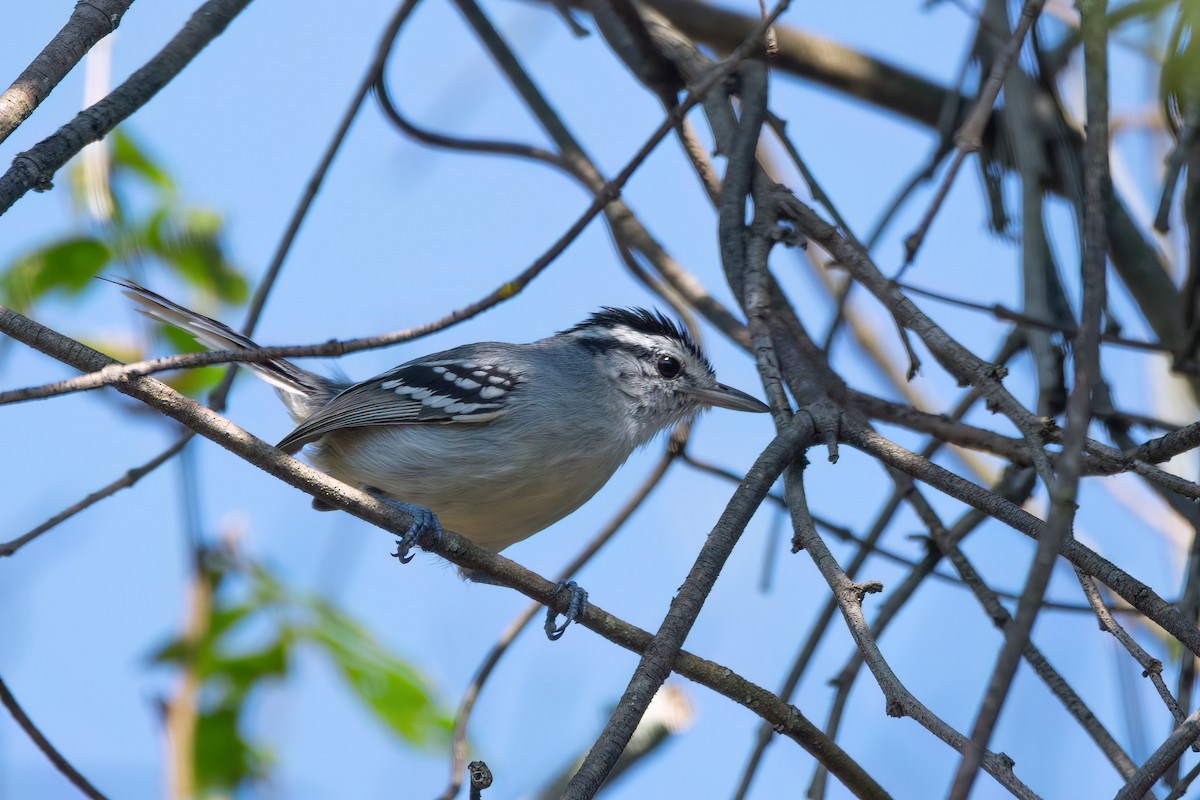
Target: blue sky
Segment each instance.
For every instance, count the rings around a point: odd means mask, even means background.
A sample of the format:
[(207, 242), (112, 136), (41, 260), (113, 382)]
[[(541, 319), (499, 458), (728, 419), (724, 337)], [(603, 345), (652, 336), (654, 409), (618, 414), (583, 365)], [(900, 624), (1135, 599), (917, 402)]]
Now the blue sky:
[[(576, 185), (538, 165), (428, 150), (393, 132), (371, 102), (359, 118), (300, 234), (255, 337), (264, 344), (315, 342), (377, 333), (429, 321), (490, 291), (537, 257), (590, 202)], [(156, 699), (172, 687), (171, 675), (147, 665), (148, 653), (179, 630), (188, 556), (179, 502), (180, 466), (173, 463), (0, 563), (0, 673), (51, 740), (111, 798), (160, 797), (165, 773)], [(257, 2), (127, 126), (171, 172), (187, 201), (221, 211), (232, 256), (254, 282), (265, 267), (295, 203), (368, 62), (391, 5), (366, 0), (337, 9)], [(443, 701), (454, 705), (482, 655), (526, 600), (507, 590), (462, 583), (452, 568), (427, 555), (398, 567), (386, 536), (343, 514), (312, 514), (306, 498), (211, 444), (192, 446), (206, 532), (240, 530), (245, 549), (298, 587), (325, 592), (431, 679)], [(502, 663), (476, 709), (472, 741), (498, 777), (489, 799), (526, 796), (591, 743), (637, 661), (584, 629), (573, 629), (557, 644), (529, 631)], [(265, 797), (432, 797), (444, 784), (445, 753), (408, 751), (351, 699), (327, 661), (306, 653), (287, 682), (259, 697), (250, 723), (279, 759)], [(3, 409), (4, 449), (19, 456), (0, 462), (6, 540), (165, 447), (174, 431), (119, 398), (88, 393)], [(603, 171), (615, 174), (661, 120), (661, 112), (595, 36), (579, 41), (539, 6), (495, 1), (486, 6)], [(934, 145), (931, 133), (793, 79), (778, 78), (771, 103), (851, 225), (864, 232)], [(774, 514), (763, 510), (748, 529), (686, 645), (769, 688), (777, 687), (827, 590), (806, 556), (777, 554), (771, 591), (760, 593), (758, 579)], [(600, 605), (631, 622), (654, 629), (734, 487), (678, 466), (625, 531), (576, 577)], [(545, 142), (448, 3), (424, 3), (390, 63), (390, 81), (409, 113), (444, 131)], [(655, 303), (622, 269), (603, 226), (597, 222), (518, 299), (428, 340), (346, 357), (336, 367), (359, 379), (429, 351), (480, 339), (527, 341), (569, 326), (598, 306)], [(911, 690), (959, 730), (968, 730), (1000, 640), (966, 591), (931, 581), (882, 640), (883, 651)], [(911, 3), (796, 3), (783, 20), (939, 80), (958, 74), (974, 23), (951, 3), (926, 11)], [(993, 742), (1017, 761), (1017, 775), (1046, 798), (1111, 794), (1120, 782), (1031, 674), (1022, 670)], [(701, 687), (686, 685), (698, 719), (656, 762), (612, 788), (613, 798), (729, 796), (752, 742), (758, 719)], [(968, 163), (908, 280), (952, 293), (1016, 306), (1018, 248), (986, 232), (977, 173)], [(947, 787), (958, 757), (912, 721), (886, 718), (880, 691), (864, 673), (852, 697), (840, 742), (900, 799), (937, 796)], [(661, 145), (628, 186), (626, 199), (667, 248), (725, 301), (712, 211), (673, 140)], [(1121, 708), (1121, 691), (1132, 692), (1144, 709), (1151, 749), (1166, 735), (1164, 716), (1145, 686), (1122, 683), (1132, 665), (1080, 614), (1045, 613), (1034, 637), (1137, 758)], [(1149, 542), (1129, 568), (1168, 598), (1177, 592), (1178, 562), (1164, 537), (1093, 481), (1085, 490), (1079, 535), (1109, 553), (1133, 535)], [(639, 454), (583, 510), (505, 554), (543, 574), (554, 574), (601, 526), (658, 459), (659, 441)], [(836, 467), (816, 455), (806, 478), (816, 511), (861, 532), (891, 491), (878, 467), (845, 447)], [(61, 190), (26, 197), (0, 220), (0, 264), (73, 229), (68, 193)], [(127, 301), (103, 287), (80, 304), (44, 303), (35, 316), (53, 328), (92, 340), (128, 341), (138, 330)], [(700, 420), (691, 449), (698, 455), (742, 472), (773, 436), (769, 418), (716, 411)], [(0, 721), (0, 797), (70, 797), (73, 791), (6, 717)], [(180, 28), (191, 7), (142, 1), (125, 16), (114, 47), (114, 78), (123, 79)], [(22, 35), (0, 50), (0, 76), (15, 77), (67, 17), (73, 2), (50, 0), (5, 9), (5, 27)], [(995, 587), (1019, 590), (1033, 548), (1014, 532), (989, 523), (965, 547)], [(271, 442), (291, 427), (268, 386), (239, 378), (228, 413), (236, 423)], [(848, 635), (835, 623), (796, 697), (799, 708), (820, 723), (832, 693), (826, 684), (852, 651)], [(74, 115), (83, 93), (77, 70), (3, 147), (5, 163)], [(768, 755), (753, 797), (778, 797), (809, 777), (812, 761), (788, 741), (778, 741)], [(773, 265), (811, 327), (822, 332), (830, 311), (794, 254), (777, 252)], [(0, 359), (0, 387), (9, 388), (67, 377), (68, 369), (15, 345)], [(977, 314), (921, 303), (985, 358), (997, 347), (1002, 328)], [(711, 331), (706, 345), (722, 381), (761, 394), (752, 363)], [(1117, 110), (1130, 110), (1149, 73), (1118, 47), (1113, 70)], [(885, 272), (900, 265), (900, 241), (925, 208), (927, 191), (905, 209), (875, 253)], [(882, 394), (893, 391), (842, 341), (839, 366), (854, 386)], [(923, 554), (916, 521), (902, 513), (884, 541), (915, 559)], [(1059, 208), (1059, 255), (1068, 272), (1075, 256), (1070, 223)], [(918, 387), (934, 395), (952, 386), (928, 358)], [(904, 573), (875, 558), (862, 576), (894, 585)], [(1079, 602), (1064, 570), (1051, 585), (1052, 595)], [(1120, 353), (1105, 366), (1138, 374), (1142, 361)], [(982, 776), (973, 798), (1001, 797), (1003, 790)], [(1028, 396), (1028, 370), (1015, 369), (1011, 385)], [(946, 519), (961, 507), (936, 497)], [(1135, 505), (1152, 503), (1127, 480)], [(869, 319), (884, 319), (875, 305), (861, 304)], [(888, 430), (909, 447), (920, 440)]]

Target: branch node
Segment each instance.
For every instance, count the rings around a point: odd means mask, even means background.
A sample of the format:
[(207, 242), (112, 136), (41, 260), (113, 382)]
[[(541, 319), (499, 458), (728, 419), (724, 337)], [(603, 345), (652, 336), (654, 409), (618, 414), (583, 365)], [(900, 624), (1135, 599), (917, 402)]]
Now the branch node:
[(861, 604), (866, 595), (883, 592), (884, 586), (880, 581), (874, 580), (861, 583), (851, 583), (850, 590), (854, 596), (858, 604)]
[(107, 13), (101, 8), (89, 0), (77, 0), (76, 7), (90, 7), (100, 14), (109, 24), (112, 31), (116, 31), (121, 19), (121, 14), (117, 13)]
[(51, 190), (53, 186), (52, 180), (53, 176), (53, 172), (47, 170), (37, 158), (29, 152), (24, 152), (17, 155), (14, 159), (14, 166), (18, 163), (23, 161), (28, 163), (32, 169), (33, 176), (31, 188), (36, 192), (43, 192)]
[(473, 789), (485, 789), (491, 786), (493, 781), (493, 776), (486, 763), (481, 760), (470, 762), (467, 767), (469, 776), (470, 784)]

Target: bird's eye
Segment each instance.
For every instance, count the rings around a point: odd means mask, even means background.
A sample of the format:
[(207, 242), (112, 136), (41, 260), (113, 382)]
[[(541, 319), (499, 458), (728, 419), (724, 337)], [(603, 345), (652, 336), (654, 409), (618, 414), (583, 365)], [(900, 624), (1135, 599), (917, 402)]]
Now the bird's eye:
[(682, 363), (676, 358), (669, 355), (661, 355), (657, 357), (656, 366), (659, 373), (663, 378), (672, 379), (678, 377), (682, 370)]

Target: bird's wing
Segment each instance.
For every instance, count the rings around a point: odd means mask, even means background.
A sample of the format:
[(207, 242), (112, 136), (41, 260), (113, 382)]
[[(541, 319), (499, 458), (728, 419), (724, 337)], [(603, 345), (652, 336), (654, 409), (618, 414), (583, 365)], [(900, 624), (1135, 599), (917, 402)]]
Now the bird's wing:
[(307, 418), (276, 446), (290, 454), (334, 430), (379, 425), (448, 424), (490, 422), (506, 413), (508, 400), (519, 384), (517, 376), (484, 358), (436, 358), (403, 365), (366, 381), (348, 387)]

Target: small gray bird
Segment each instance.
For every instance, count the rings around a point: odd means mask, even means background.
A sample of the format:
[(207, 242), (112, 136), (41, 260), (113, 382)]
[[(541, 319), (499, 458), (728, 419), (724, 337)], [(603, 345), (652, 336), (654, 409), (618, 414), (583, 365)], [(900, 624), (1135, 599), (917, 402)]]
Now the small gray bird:
[[(308, 444), (311, 463), (347, 484), (371, 490), (413, 516), (416, 523), (399, 545), (404, 555), (426, 528), (439, 532), (441, 524), (495, 553), (566, 517), (594, 495), (633, 451), (666, 428), (711, 406), (750, 412), (767, 412), (769, 407), (747, 394), (719, 383), (708, 360), (687, 333), (661, 314), (639, 309), (605, 308), (568, 330), (529, 344), (486, 342), (465, 345), (410, 361), (362, 382), (350, 384), (322, 377), (281, 358), (244, 365), (276, 388), (298, 426), (276, 446), (293, 455)], [(221, 323), (183, 307), (129, 280), (114, 280), (146, 315), (181, 329), (212, 350), (256, 349), (255, 343)]]

